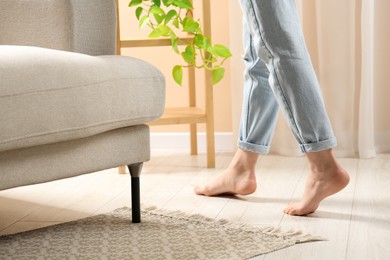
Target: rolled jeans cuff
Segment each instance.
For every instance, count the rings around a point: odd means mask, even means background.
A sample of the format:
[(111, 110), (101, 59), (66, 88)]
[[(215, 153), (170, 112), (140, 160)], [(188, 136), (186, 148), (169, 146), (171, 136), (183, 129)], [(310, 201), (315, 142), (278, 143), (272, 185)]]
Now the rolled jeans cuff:
[(260, 154), (268, 154), (270, 149), (270, 147), (266, 146), (264, 146), (256, 144), (249, 143), (242, 141), (238, 141), (238, 147), (244, 150)]
[(335, 137), (325, 140), (314, 143), (301, 144), (300, 146), (301, 150), (303, 153), (312, 152), (317, 152), (329, 149), (334, 147), (337, 146), (337, 141)]

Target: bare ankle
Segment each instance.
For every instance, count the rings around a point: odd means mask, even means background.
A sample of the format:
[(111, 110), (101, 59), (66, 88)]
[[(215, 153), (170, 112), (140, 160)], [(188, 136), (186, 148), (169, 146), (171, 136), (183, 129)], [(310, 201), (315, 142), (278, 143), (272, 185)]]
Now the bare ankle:
[(256, 153), (244, 150), (240, 148), (239, 147), (236, 153), (229, 166), (229, 168), (236, 169), (242, 171), (254, 171), (256, 166), (256, 165), (259, 155)]
[(338, 163), (334, 155), (333, 154), (332, 149), (328, 149), (323, 151), (306, 153), (306, 157), (309, 163), (309, 165), (311, 172), (318, 173), (322, 173), (332, 171), (336, 171), (341, 167)]
[(323, 152), (311, 153), (306, 153), (309, 162), (310, 170), (309, 175), (307, 180), (303, 197), (300, 202), (289, 205), (284, 212), (291, 215), (305, 215), (314, 212), (318, 207), (321, 201), (327, 197), (332, 195), (342, 190), (349, 182), (349, 177), (348, 172), (339, 165), (331, 150), (321, 151)]
[(215, 196), (216, 195), (227, 194), (248, 195), (256, 191), (257, 185), (256, 181), (255, 168), (258, 156), (257, 154), (249, 152), (239, 149), (236, 153), (228, 168), (222, 173), (218, 176), (211, 180), (205, 185), (202, 185), (195, 187), (195, 193), (199, 195)]

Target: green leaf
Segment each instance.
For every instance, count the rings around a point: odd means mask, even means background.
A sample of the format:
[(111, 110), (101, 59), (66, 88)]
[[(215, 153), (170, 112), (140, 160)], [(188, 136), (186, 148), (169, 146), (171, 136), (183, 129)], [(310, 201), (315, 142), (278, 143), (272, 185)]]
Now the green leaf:
[(232, 55), (229, 49), (226, 47), (222, 45), (216, 44), (215, 46), (211, 47), (208, 48), (207, 51), (216, 56), (222, 57), (224, 58), (228, 58), (232, 56)]
[(171, 43), (173, 50), (177, 53), (179, 53), (178, 44), (178, 39), (180, 38), (176, 37), (172, 37), (171, 39)]
[(182, 86), (183, 71), (182, 66), (177, 65), (175, 66), (174, 67), (172, 71), (172, 75), (175, 81), (178, 85)]
[(202, 34), (196, 34), (194, 38), (194, 42), (195, 46), (200, 47), (198, 48), (205, 49), (206, 51), (207, 47), (205, 43), (206, 37)]
[(171, 19), (177, 15), (177, 11), (175, 10), (171, 10), (166, 14), (164, 23), (167, 24), (171, 21)]
[(157, 38), (163, 36), (169, 36), (171, 31), (171, 30), (168, 26), (164, 25), (160, 25), (152, 31), (149, 35), (150, 38)]
[(208, 50), (211, 46), (212, 45), (211, 40), (211, 38), (207, 37), (205, 37), (204, 42), (204, 49)]
[(185, 32), (193, 33), (197, 33), (199, 31), (200, 27), (199, 23), (195, 21), (191, 18), (188, 18), (185, 22), (183, 30)]
[(141, 15), (143, 11), (143, 8), (142, 7), (138, 7), (135, 12), (136, 13), (136, 17), (138, 21), (139, 20)]
[(151, 38), (157, 38), (163, 35), (162, 34), (162, 33), (160, 29), (158, 28), (154, 28), (156, 29), (153, 29), (151, 33), (150, 33), (148, 37)]
[(164, 22), (165, 17), (165, 13), (161, 8), (156, 6), (152, 6), (149, 11), (154, 17), (157, 23), (157, 24), (161, 24), (162, 22), (163, 20)]
[(152, 6), (149, 11), (151, 13), (157, 15), (165, 15), (165, 13), (163, 9), (157, 6)]
[(154, 16), (157, 23), (157, 24), (161, 24), (162, 22), (165, 18), (165, 14), (164, 10), (157, 6), (152, 6), (149, 11), (149, 13), (153, 14), (153, 16)]
[(200, 33), (197, 33), (194, 38), (194, 44), (198, 47), (202, 49), (207, 51), (211, 46), (211, 39), (208, 37), (207, 37)]
[(187, 45), (187, 46), (184, 52), (182, 52), (182, 56), (185, 61), (189, 64), (194, 64), (195, 62), (195, 50), (193, 46), (191, 45)]
[(173, 0), (162, 0), (163, 4), (167, 7), (169, 7), (173, 2)]
[(174, 0), (172, 4), (178, 7), (186, 9), (193, 9), (192, 3), (188, 0)]
[(142, 4), (142, 0), (131, 0), (129, 4), (129, 7), (132, 7)]
[(165, 19), (165, 15), (163, 16), (162, 16), (155, 14), (154, 16), (157, 23), (157, 24), (161, 24)]
[(223, 78), (224, 77), (225, 69), (221, 67), (217, 67), (213, 69), (212, 74), (212, 82), (214, 85), (221, 81)]
[(146, 26), (149, 22), (150, 21), (150, 17), (147, 15), (146, 15), (142, 17), (139, 22), (139, 27), (142, 28)]
[(178, 18), (174, 19), (174, 20), (172, 24), (178, 29), (179, 27), (179, 19)]
[(173, 30), (170, 30), (169, 37), (170, 35), (172, 48), (176, 53), (180, 54), (178, 46), (179, 36), (178, 38), (176, 34), (175, 34)]
[(160, 25), (159, 27), (162, 31), (163, 35), (162, 33), (162, 36), (170, 36), (170, 35), (172, 31), (169, 26), (164, 25)]
[[(172, 74), (174, 79), (177, 84), (182, 85), (184, 68), (193, 66), (197, 68), (203, 68), (212, 71), (212, 83), (216, 84), (221, 81), (224, 76), (225, 70), (222, 65), (223, 61), (232, 56), (230, 50), (226, 47), (222, 45), (218, 45), (213, 46), (210, 38), (203, 35), (201, 26), (198, 21), (187, 15), (189, 11), (193, 9), (192, 0), (130, 0), (129, 7), (136, 7), (135, 15), (139, 22), (139, 27), (144, 28), (146, 25), (152, 29), (148, 37), (154, 38), (163, 37), (170, 37), (172, 47), (173, 51), (181, 55), (187, 65), (176, 65), (172, 70)], [(175, 33), (172, 27), (176, 27), (179, 31), (188, 33), (194, 37), (191, 43), (187, 44), (184, 51), (180, 52), (179, 45), (180, 38)], [(198, 52), (205, 52), (205, 57), (202, 56), (199, 66), (196, 59)], [(222, 62), (217, 63), (220, 58), (223, 58)], [(212, 64), (217, 64), (214, 68)]]

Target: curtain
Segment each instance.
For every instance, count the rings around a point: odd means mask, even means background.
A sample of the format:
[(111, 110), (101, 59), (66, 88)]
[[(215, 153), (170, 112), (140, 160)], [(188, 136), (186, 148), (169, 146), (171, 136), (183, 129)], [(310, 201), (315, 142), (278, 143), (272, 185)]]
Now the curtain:
[[(390, 31), (388, 27), (390, 20), (388, 13), (390, 9), (390, 0), (297, 0), (297, 3), (306, 40), (313, 64), (323, 92), (325, 104), (336, 136), (338, 140), (338, 145), (335, 150), (337, 156), (358, 156), (362, 158), (373, 158), (377, 153), (390, 152), (390, 84), (388, 79), (390, 75)], [(286, 155), (296, 155), (300, 154), (298, 147), (283, 119), (280, 118), (272, 143), (271, 152)], [(237, 116), (239, 112), (233, 111), (233, 118)]]

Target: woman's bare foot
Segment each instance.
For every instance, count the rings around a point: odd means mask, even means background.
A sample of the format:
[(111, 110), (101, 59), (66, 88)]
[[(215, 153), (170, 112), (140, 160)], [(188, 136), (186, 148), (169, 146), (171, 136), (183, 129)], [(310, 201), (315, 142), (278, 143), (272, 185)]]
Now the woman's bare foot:
[(199, 185), (195, 187), (195, 193), (198, 195), (214, 196), (226, 194), (236, 195), (248, 195), (252, 193), (256, 190), (257, 186), (255, 172), (255, 168), (258, 156), (258, 154), (240, 149), (238, 149), (233, 159), (227, 169), (221, 174), (204, 185)]
[(290, 215), (296, 215), (303, 216), (312, 213), (316, 210), (323, 199), (340, 191), (349, 184), (349, 177), (348, 172), (339, 165), (333, 155), (331, 150), (324, 151), (313, 153), (307, 153), (306, 155), (309, 162), (310, 171), (307, 180), (302, 200), (300, 202), (291, 204), (283, 211)]

